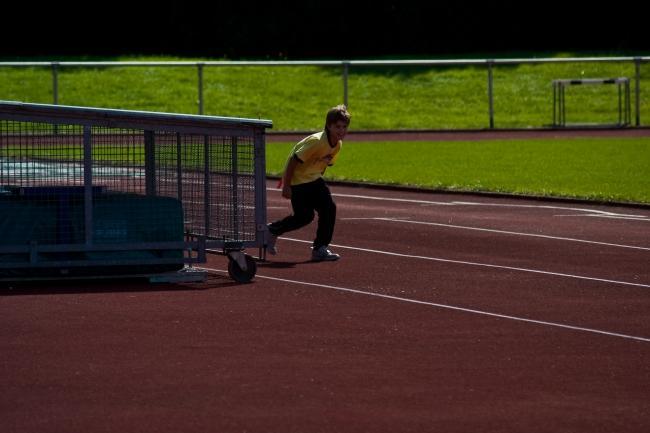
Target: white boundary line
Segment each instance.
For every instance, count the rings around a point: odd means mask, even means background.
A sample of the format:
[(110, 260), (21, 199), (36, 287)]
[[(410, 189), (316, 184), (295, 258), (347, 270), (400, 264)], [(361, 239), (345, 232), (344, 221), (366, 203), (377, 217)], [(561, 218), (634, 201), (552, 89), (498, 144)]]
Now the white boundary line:
[(489, 232), (522, 236), (535, 237), (556, 240), (569, 241), (608, 246), (643, 250), (650, 251), (649, 247), (643, 247), (592, 241), (580, 239), (527, 233), (475, 227), (439, 223), (408, 220), (399, 218), (373, 217), (362, 218), (361, 216), (356, 218), (340, 218), (343, 220), (372, 220), (416, 224), (446, 227)]
[[(266, 279), (276, 281), (294, 284), (324, 288), (345, 292), (410, 303), (451, 310), (522, 322), (571, 330), (591, 333), (645, 342), (650, 342), (650, 338), (641, 337), (588, 328), (520, 317), (507, 315), (485, 311), (460, 307), (449, 305), (417, 300), (413, 299), (364, 291), (360, 290), (329, 285), (266, 276), (256, 275), (256, 278)], [(203, 270), (222, 273), (226, 273), (226, 271), (212, 268), (198, 268)]]
[(486, 206), (500, 207), (523, 208), (541, 209), (562, 210), (569, 210), (589, 213), (593, 215), (584, 215), (587, 216), (604, 216), (614, 218), (638, 218), (643, 220), (650, 221), (649, 216), (643, 215), (625, 214), (594, 209), (546, 205), (534, 205), (512, 204), (492, 203), (466, 202), (458, 201), (452, 203), (459, 205)]
[[(397, 253), (393, 252), (385, 251), (335, 244), (329, 246), (366, 252), (399, 257), (434, 261), (446, 263), (450, 263), (491, 268), (511, 270), (532, 273), (555, 276), (616, 284), (646, 288), (650, 288), (650, 284), (635, 283), (623, 281), (584, 276), (540, 270), (500, 265), (440, 258)], [(280, 239), (303, 243), (314, 243), (311, 241), (303, 240), (292, 238), (280, 237)]]
[[(381, 201), (386, 201), (427, 205), (460, 206), (484, 206), (501, 207), (539, 209), (544, 209), (585, 212), (593, 215), (582, 215), (585, 216), (601, 216), (613, 218), (636, 219), (643, 221), (650, 221), (650, 217), (645, 215), (624, 214), (594, 209), (547, 205), (518, 204), (498, 203), (489, 203), (462, 201), (453, 201), (447, 202), (426, 200), (408, 199), (349, 194), (337, 193), (332, 193), (332, 196)], [(277, 188), (266, 187), (268, 191), (282, 191)]]
[(621, 216), (606, 215), (596, 214), (589, 214), (585, 215), (553, 215), (557, 217), (576, 216), (588, 217), (597, 218), (613, 219), (630, 220), (639, 221), (650, 222), (650, 219), (643, 217)]

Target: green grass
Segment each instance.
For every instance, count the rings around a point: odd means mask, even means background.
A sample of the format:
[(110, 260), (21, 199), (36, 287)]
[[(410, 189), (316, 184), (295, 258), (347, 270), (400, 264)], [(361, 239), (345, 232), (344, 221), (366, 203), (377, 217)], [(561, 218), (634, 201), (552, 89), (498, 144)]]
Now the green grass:
[[(325, 177), (334, 180), (392, 185), (403, 185), (435, 190), (507, 193), (525, 195), (567, 197), (612, 202), (650, 203), (650, 138), (575, 138), (571, 139), (459, 141), (445, 142), (346, 142), (336, 165), (328, 169)], [(27, 149), (21, 146), (6, 148), (2, 155), (73, 160), (81, 161), (82, 157), (81, 148)], [(138, 146), (131, 148), (128, 155), (107, 144), (94, 146), (93, 160), (106, 162), (143, 164), (144, 158), (143, 148)], [(287, 157), (295, 143), (272, 143), (266, 145), (267, 174), (281, 176)], [(163, 148), (159, 157), (163, 160), (175, 161), (175, 149)], [(198, 159), (187, 162), (186, 169), (202, 167), (201, 151), (197, 151)], [(241, 165), (240, 169), (253, 171), (253, 167)]]
[[(592, 199), (591, 200), (650, 203), (650, 139), (607, 139), (577, 138), (576, 139), (443, 142), (346, 142), (336, 166), (329, 168), (325, 176), (329, 179), (387, 184), (411, 185), (424, 188), (445, 190), (493, 192)], [(290, 152), (292, 143), (268, 143), (267, 148), (267, 172), (278, 176), (283, 169), (286, 156)]]
[[(336, 179), (412, 185), (428, 188), (470, 191), (491, 191), (650, 203), (650, 142), (646, 139), (573, 139), (575, 140), (381, 143), (347, 143), (338, 164), (328, 171), (328, 176)], [(488, 128), (487, 73), (485, 67), (467, 66), (430, 67), (414, 66), (388, 67), (350, 67), (349, 104), (353, 116), (351, 130), (390, 129), (427, 129)], [(276, 130), (318, 130), (322, 128), (325, 109), (342, 101), (341, 69), (337, 67), (205, 67), (204, 72), (205, 114), (272, 119)], [(193, 67), (61, 68), (59, 76), (59, 104), (186, 113), (197, 113), (197, 70)], [(581, 63), (497, 66), (493, 69), (495, 128), (541, 127), (552, 122), (552, 80), (557, 78), (634, 77), (634, 63)], [(612, 123), (618, 120), (616, 86), (569, 86), (566, 96), (568, 122)], [(51, 72), (49, 68), (0, 68), (0, 99), (52, 103)], [(640, 116), (642, 125), (650, 125), (650, 64), (644, 62), (641, 66)], [(279, 174), (291, 145), (270, 143), (267, 152), (269, 173)], [(166, 57), (119, 57), (93, 60), (216, 60)], [(542, 57), (577, 57), (581, 54), (545, 53)], [(509, 57), (532, 58), (536, 53), (518, 54)], [(616, 56), (621, 54), (607, 53), (602, 56)]]
[[(383, 67), (350, 67), (349, 86), (349, 104), (353, 117), (353, 129), (413, 129), (488, 128), (487, 68), (472, 66), (427, 67), (417, 66)], [(341, 67), (205, 67), (204, 72), (204, 114), (272, 119), (276, 130), (313, 130), (321, 127), (325, 109), (342, 101)], [(186, 113), (197, 113), (197, 70), (193, 67), (169, 67), (61, 68), (59, 75), (59, 104)], [(557, 78), (604, 77), (634, 77), (634, 63), (582, 63), (494, 66), (494, 105), (495, 127), (538, 127), (550, 124), (552, 120), (552, 80)], [(612, 123), (618, 120), (616, 85), (569, 87), (566, 94), (568, 122)], [(14, 68), (2, 67), (0, 71), (0, 99), (52, 103), (51, 72), (49, 68)], [(646, 96), (650, 87), (650, 65), (644, 62), (641, 66), (641, 87), (640, 112), (642, 124), (650, 123), (650, 99)], [(109, 60), (198, 60), (167, 57), (118, 57)], [(555, 54), (557, 58), (568, 54)]]

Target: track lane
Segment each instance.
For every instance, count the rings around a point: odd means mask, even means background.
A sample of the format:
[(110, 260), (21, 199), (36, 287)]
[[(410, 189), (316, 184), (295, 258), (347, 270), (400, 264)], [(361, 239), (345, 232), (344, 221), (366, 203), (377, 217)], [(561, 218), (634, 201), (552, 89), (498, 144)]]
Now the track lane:
[[(301, 263), (308, 258), (308, 241), (313, 235), (313, 226), (291, 234), (305, 243), (295, 245), (290, 241), (279, 240), (279, 249), (289, 248), (289, 254), (271, 258), (268, 275), (283, 278), (292, 278), (292, 274), (301, 274), (303, 267), (308, 267), (310, 275), (324, 277), (317, 281), (327, 285), (343, 281), (353, 283), (353, 287), (387, 294), (415, 296), (419, 300), (445, 303), (470, 308), (486, 308), (492, 311), (583, 326), (591, 326), (642, 336), (650, 335), (650, 330), (644, 319), (650, 309), (648, 294), (650, 278), (647, 266), (648, 251), (535, 237), (518, 236), (509, 234), (463, 230), (447, 227), (423, 227), (412, 224), (395, 224), (391, 221), (346, 219), (369, 213), (377, 214), (418, 212), (418, 218), (445, 218), (439, 214), (451, 206), (441, 206), (424, 210), (420, 207), (385, 208), (382, 201), (362, 199), (356, 200), (338, 200), (339, 219), (334, 242), (359, 249), (338, 249), (345, 259), (336, 267), (336, 277), (310, 270), (317, 266)], [(548, 227), (547, 209), (529, 208), (523, 208), (532, 221), (522, 222), (521, 207), (517, 207), (516, 223), (543, 232), (554, 231), (554, 227)], [(600, 239), (602, 226), (619, 226), (622, 222), (605, 220), (583, 232), (593, 239)], [(497, 218), (501, 228), (509, 229), (507, 217)], [(497, 209), (504, 209), (508, 216), (512, 208), (490, 206), (490, 215)], [(632, 226), (644, 223), (625, 221)], [(399, 255), (375, 253), (371, 251), (394, 253)], [(644, 245), (644, 238), (635, 242)], [(377, 205), (370, 210), (369, 202)], [(475, 220), (482, 218), (473, 214)]]
[[(150, 285), (126, 281), (117, 283), (79, 282), (70, 285), (12, 289), (0, 295), (0, 422), (5, 432), (46, 431), (87, 431), (198, 432), (213, 431), (354, 432), (438, 431), (452, 432), (647, 432), (650, 428), (650, 343), (627, 338), (506, 317), (512, 315), (647, 337), (648, 291), (644, 288), (454, 263), (405, 259), (351, 249), (339, 249), (344, 259), (336, 263), (307, 263), (314, 226), (290, 234), (303, 242), (280, 240), (281, 255), (259, 266), (259, 276), (253, 284), (240, 285), (215, 272), (203, 284)], [(494, 206), (493, 200), (471, 198), (472, 204), (417, 205), (337, 197), (340, 218), (366, 211), (368, 201), (382, 204), (373, 211), (386, 215), (423, 208), (418, 217), (434, 212), (431, 220), (506, 230), (581, 237), (598, 241), (647, 246), (647, 222), (593, 217), (556, 217), (552, 208), (521, 207), (522, 201), (497, 201), (518, 206)], [(507, 243), (493, 241), (506, 235), (489, 232), (477, 248), (475, 232), (445, 227), (416, 231), (385, 221), (370, 231), (368, 222), (339, 220), (335, 242), (353, 241), (388, 250), (449, 253), (485, 261), (485, 251), (505, 261), (542, 265), (555, 255), (554, 266), (579, 266), (587, 251), (608, 251), (616, 247), (567, 244), (555, 240), (513, 236)], [(618, 249), (626, 260), (601, 262), (589, 268), (600, 275), (619, 276), (612, 264), (642, 271), (641, 281), (647, 281), (647, 271), (638, 264), (636, 251)], [(283, 215), (287, 203), (269, 195), (271, 214)], [(222, 256), (209, 256), (207, 266), (224, 270), (228, 261)], [(378, 297), (374, 294), (439, 303), (447, 307)], [(332, 287), (367, 290), (370, 294), (339, 290)], [(449, 308), (455, 306), (502, 316)], [(290, 281), (264, 279), (265, 274)]]
[[(83, 288), (67, 295), (23, 295), (2, 298), (4, 313), (0, 339), (3, 343), (2, 416), (7, 431), (209, 431), (310, 431), (375, 432), (420, 431), (436, 427), (448, 432), (495, 431), (637, 431), (647, 425), (647, 384), (640, 379), (646, 374), (650, 345), (611, 337), (567, 331), (412, 304), (390, 302), (357, 294), (260, 279), (254, 284), (235, 286), (215, 276), (198, 290), (176, 291), (157, 290), (110, 292), (83, 293)], [(25, 321), (37, 311), (41, 312), (41, 320)], [(210, 262), (223, 263), (223, 258), (211, 257)]]

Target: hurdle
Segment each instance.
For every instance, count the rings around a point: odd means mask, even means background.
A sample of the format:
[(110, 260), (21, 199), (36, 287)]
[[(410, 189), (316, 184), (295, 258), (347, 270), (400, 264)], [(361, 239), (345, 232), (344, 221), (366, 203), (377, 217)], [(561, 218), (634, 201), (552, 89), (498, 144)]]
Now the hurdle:
[[(567, 125), (566, 120), (566, 102), (565, 91), (567, 86), (582, 85), (603, 85), (612, 84), (617, 85), (618, 95), (618, 122), (612, 126), (622, 127), (630, 125), (631, 121), (630, 82), (629, 78), (625, 77), (617, 78), (597, 78), (575, 79), (557, 79), (552, 81), (553, 95), (553, 127), (564, 127)], [(609, 125), (600, 125), (604, 127)]]
[(0, 279), (99, 277), (146, 275), (153, 281), (176, 281), (190, 274), (193, 264), (206, 262), (208, 253), (217, 252), (228, 256), (228, 272), (238, 282), (249, 282), (256, 273), (256, 261), (245, 252), (245, 248), (258, 248), (262, 258), (266, 223), (265, 130), (273, 126), (270, 120), (163, 113), (0, 101)]

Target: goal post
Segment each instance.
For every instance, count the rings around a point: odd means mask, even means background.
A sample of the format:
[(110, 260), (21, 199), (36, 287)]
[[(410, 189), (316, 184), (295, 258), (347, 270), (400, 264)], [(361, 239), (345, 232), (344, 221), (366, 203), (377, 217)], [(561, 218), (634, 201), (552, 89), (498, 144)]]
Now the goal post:
[[(623, 127), (631, 124), (631, 112), (630, 81), (628, 77), (620, 77), (616, 78), (595, 78), (573, 79), (557, 79), (552, 81), (553, 99), (553, 127), (567, 127), (566, 104), (566, 88), (571, 86), (594, 85), (616, 85), (618, 95), (617, 102), (618, 118), (616, 123), (599, 126), (610, 126)], [(582, 124), (578, 123), (574, 126), (586, 126), (587, 124)]]

